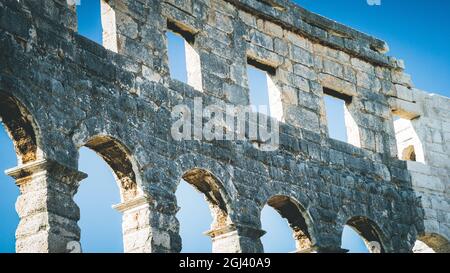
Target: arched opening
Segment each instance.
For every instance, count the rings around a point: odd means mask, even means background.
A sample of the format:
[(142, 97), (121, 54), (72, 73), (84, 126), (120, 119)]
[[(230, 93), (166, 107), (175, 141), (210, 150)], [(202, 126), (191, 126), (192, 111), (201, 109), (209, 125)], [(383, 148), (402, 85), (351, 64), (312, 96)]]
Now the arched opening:
[(351, 252), (356, 253), (384, 253), (385, 251), (381, 237), (381, 233), (379, 229), (375, 223), (369, 219), (365, 217), (355, 217), (350, 219), (344, 227), (342, 238), (342, 248), (347, 249)]
[(125, 202), (134, 198), (140, 193), (137, 182), (137, 179), (134, 165), (129, 155), (130, 153), (125, 147), (125, 146), (118, 141), (108, 136), (97, 136), (86, 143), (85, 146), (91, 149), (101, 156), (103, 159), (109, 166), (112, 170), (117, 184), (120, 190), (121, 201)]
[(9, 136), (13, 141), (16, 152), (19, 165), (31, 162), (38, 158), (38, 149), (34, 126), (30, 115), (18, 101), (4, 94), (0, 94), (0, 112), (1, 122), (4, 124)]
[(40, 156), (40, 152), (38, 152), (36, 134), (31, 115), (17, 100), (5, 94), (0, 94), (0, 170), (0, 206), (0, 229), (1, 233), (0, 240), (0, 253), (10, 253), (15, 252), (15, 245), (16, 239), (15, 235), (16, 229), (19, 223), (19, 217), (15, 209), (15, 204), (20, 192), (13, 179), (2, 172), (7, 169), (34, 161)]
[[(274, 196), (268, 200), (267, 205), (262, 211), (261, 216), (262, 228), (267, 231), (266, 235), (262, 237), (262, 242), (264, 246), (265, 252), (310, 252), (312, 245), (312, 239), (309, 227), (311, 223), (306, 211), (298, 202), (291, 198), (286, 196)], [(275, 217), (280, 215), (287, 221), (283, 223), (278, 221), (279, 217)], [(294, 235), (287, 236), (291, 231)], [(271, 209), (271, 208), (277, 213), (275, 214)]]
[(341, 248), (349, 251), (347, 252), (349, 253), (370, 253), (364, 239), (351, 227), (347, 225), (345, 225), (343, 230), (342, 237), (342, 241)]
[(402, 160), (411, 161), (416, 161), (416, 155), (415, 150), (413, 145), (410, 145), (403, 150), (402, 155)]
[(180, 209), (177, 214), (177, 218), (180, 223), (180, 235), (182, 239), (182, 252), (187, 253), (208, 253), (212, 251), (211, 242), (210, 238), (204, 235), (204, 231), (208, 230), (212, 222), (211, 213), (202, 193), (197, 190), (186, 181), (182, 180), (176, 192), (177, 203)]
[[(86, 143), (84, 147), (80, 149), (80, 155), (79, 166), (80, 170), (88, 174), (88, 178), (82, 181), (75, 199), (80, 208), (80, 218), (79, 225), (81, 229), (81, 242), (83, 252), (123, 252), (122, 225), (122, 216), (119, 212), (112, 209), (113, 205), (131, 200), (141, 193), (137, 185), (136, 176), (131, 159), (127, 150), (123, 145), (113, 138), (105, 136), (97, 136)], [(114, 181), (117, 183), (118, 187), (114, 186)]]
[[(227, 202), (225, 198), (225, 193), (220, 181), (210, 172), (206, 170), (198, 168), (199, 169), (193, 169), (184, 173), (181, 183), (177, 190), (177, 202), (180, 208), (177, 217), (180, 223), (180, 233), (182, 240), (182, 252), (211, 252), (211, 241), (205, 235), (205, 231), (209, 230), (218, 230), (232, 224), (228, 214)], [(210, 217), (208, 214), (208, 209), (202, 199), (202, 195), (209, 208)], [(192, 191), (192, 188), (196, 190), (200, 195)]]
[(14, 184), (14, 179), (6, 175), (3, 171), (4, 170), (14, 167), (17, 160), (12, 141), (9, 138), (2, 124), (0, 122), (0, 171), (0, 219), (3, 219), (0, 222), (0, 253), (15, 253), (15, 233), (19, 220), (19, 216), (14, 208), (16, 200), (19, 195), (19, 188)]
[(442, 236), (441, 236), (437, 234), (428, 234), (430, 235), (426, 235), (419, 237), (414, 246), (413, 251), (415, 253), (450, 253), (450, 244), (448, 240)]

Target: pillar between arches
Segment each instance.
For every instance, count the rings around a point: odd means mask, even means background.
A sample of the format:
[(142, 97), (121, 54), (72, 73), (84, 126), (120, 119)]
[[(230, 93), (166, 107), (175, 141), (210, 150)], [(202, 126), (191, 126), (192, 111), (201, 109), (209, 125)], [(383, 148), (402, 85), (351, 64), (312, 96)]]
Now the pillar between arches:
[(112, 207), (122, 213), (122, 225), (124, 249), (124, 253), (175, 253), (181, 251), (181, 240), (178, 231), (178, 223), (175, 217), (176, 212), (169, 209), (161, 209), (165, 206), (157, 206), (156, 202), (150, 196), (143, 195)]
[(205, 235), (211, 236), (212, 242), (212, 253), (263, 253), (263, 247), (260, 239), (266, 232), (263, 230), (251, 226), (230, 224), (226, 226), (216, 229), (205, 232)]
[(20, 194), (16, 202), (16, 209), (20, 219), (16, 232), (16, 252), (21, 253), (61, 253), (80, 250), (80, 230), (77, 224), (80, 217), (79, 209), (73, 199), (73, 197), (78, 188), (80, 181), (86, 178), (86, 174), (50, 159), (41, 159), (5, 171), (6, 174), (14, 178), (20, 190)]

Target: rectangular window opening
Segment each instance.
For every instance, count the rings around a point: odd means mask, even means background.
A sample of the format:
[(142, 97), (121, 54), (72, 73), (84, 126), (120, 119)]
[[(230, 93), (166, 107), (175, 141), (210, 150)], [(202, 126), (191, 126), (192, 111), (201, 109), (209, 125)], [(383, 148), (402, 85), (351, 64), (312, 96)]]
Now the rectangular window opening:
[(360, 147), (360, 141), (359, 130), (357, 124), (354, 119), (349, 108), (351, 107), (352, 97), (330, 89), (324, 88), (324, 100), (326, 116), (327, 120), (329, 137), (337, 140), (351, 144), (355, 146)]
[(109, 4), (107, 0), (99, 0), (95, 1), (83, 1), (76, 5), (76, 11), (78, 24), (77, 28), (79, 34), (99, 44), (112, 51), (117, 52), (116, 18), (114, 9)]
[(249, 99), (252, 110), (272, 117), (280, 121), (282, 120), (283, 113), (281, 97), (281, 93), (275, 83), (273, 78), (276, 74), (276, 69), (273, 67), (262, 63), (248, 57), (247, 64), (247, 70), (249, 89)]
[(171, 21), (167, 21), (167, 27), (168, 31), (166, 33), (168, 44), (168, 53), (170, 76), (175, 79), (185, 83), (202, 92), (202, 76), (200, 56), (194, 48), (195, 40), (195, 34), (192, 32)]

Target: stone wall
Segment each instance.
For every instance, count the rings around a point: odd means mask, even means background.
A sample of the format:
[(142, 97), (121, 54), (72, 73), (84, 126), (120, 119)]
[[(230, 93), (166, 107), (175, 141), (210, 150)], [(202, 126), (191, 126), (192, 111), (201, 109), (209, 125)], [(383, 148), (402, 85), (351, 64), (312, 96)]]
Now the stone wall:
[(450, 157), (450, 99), (445, 97), (426, 93), (420, 90), (413, 89), (408, 91), (408, 96), (403, 97), (404, 102), (411, 103), (414, 107), (405, 108), (402, 116), (416, 114), (415, 118), (411, 120), (396, 120), (395, 125), (399, 135), (398, 140), (399, 155), (404, 153), (413, 147), (416, 155), (416, 162), (412, 161), (406, 162), (412, 176), (412, 183), (414, 189), (421, 200), (425, 215), (424, 224), (424, 232), (419, 239), (435, 251), (450, 252), (448, 241), (450, 237), (450, 208), (449, 203)]
[[(83, 146), (96, 150), (115, 171), (123, 202), (116, 207), (122, 214), (125, 252), (178, 252), (181, 248), (175, 191), (182, 178), (205, 194), (214, 217), (209, 235), (215, 252), (262, 252), (260, 212), (266, 203), (272, 206), (291, 224), (299, 252), (340, 252), (342, 230), (345, 224), (351, 225), (369, 242), (377, 241), (384, 252), (410, 252), (417, 238), (432, 232), (448, 238), (448, 175), (448, 151), (427, 154), (447, 166), (431, 165), (432, 173), (440, 173), (439, 191), (431, 208), (426, 203), (430, 192), (417, 189), (421, 182), (411, 179), (409, 163), (397, 159), (397, 148), (392, 110), (405, 114), (413, 112), (399, 99), (402, 94), (413, 94), (410, 77), (403, 73), (403, 62), (386, 56), (387, 46), (384, 42), (309, 12), (285, 0), (260, 1), (188, 0), (181, 1), (131, 0), (110, 0), (102, 4), (105, 48), (77, 34), (76, 8), (61, 0), (15, 1), (1, 0), (0, 7), (0, 113), (16, 147), (20, 165), (7, 173), (15, 177), (22, 193), (16, 206), (21, 218), (17, 233), (17, 252), (65, 252), (67, 243), (79, 240), (79, 210), (72, 198), (85, 175), (78, 171), (78, 149)], [(201, 98), (205, 104), (248, 105), (249, 99), (246, 66), (249, 59), (275, 70), (272, 80), (280, 94), (281, 106), (280, 148), (275, 151), (262, 151), (248, 141), (174, 141), (170, 133), (173, 107), (180, 104), (194, 105), (194, 98)], [(190, 45), (200, 58), (202, 82), (191, 86), (170, 78), (165, 33), (169, 26), (175, 26), (195, 38)], [(352, 122), (348, 129), (353, 145), (329, 139), (323, 99), (324, 89), (352, 99), (347, 104), (347, 118)], [(440, 145), (445, 145), (448, 134), (442, 128)], [(441, 112), (443, 121), (449, 112), (448, 105)], [(421, 203), (417, 196), (419, 191), (425, 193)]]

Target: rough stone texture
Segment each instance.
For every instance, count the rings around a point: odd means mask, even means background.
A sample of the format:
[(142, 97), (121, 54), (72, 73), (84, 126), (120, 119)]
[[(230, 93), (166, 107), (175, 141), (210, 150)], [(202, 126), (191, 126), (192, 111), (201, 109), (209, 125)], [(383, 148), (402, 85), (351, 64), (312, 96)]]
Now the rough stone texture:
[[(445, 97), (426, 93), (418, 89), (405, 90), (401, 87), (396, 88), (402, 92), (409, 92), (403, 95), (399, 91), (398, 96), (402, 101), (415, 106), (401, 108), (401, 103), (397, 103), (397, 111), (401, 117), (416, 115), (413, 120), (396, 120), (395, 125), (398, 137), (398, 149), (400, 155), (406, 156), (412, 147), (414, 151), (417, 162), (408, 161), (407, 165), (412, 177), (413, 188), (421, 199), (422, 206), (424, 210), (424, 230), (419, 239), (433, 250), (441, 252), (450, 252), (450, 246), (448, 242), (450, 235), (450, 195), (449, 191), (450, 171), (450, 99)], [(407, 109), (415, 109), (413, 112)], [(424, 252), (422, 249), (417, 252)]]
[[(342, 230), (345, 224), (352, 225), (371, 245), (376, 240), (384, 252), (411, 252), (416, 239), (436, 234), (446, 243), (449, 238), (448, 182), (449, 178), (449, 99), (433, 97), (411, 90), (412, 84), (402, 62), (386, 56), (387, 46), (384, 42), (307, 11), (285, 0), (258, 1), (190, 0), (111, 0), (103, 4), (105, 48), (77, 34), (76, 9), (62, 0), (24, 1), (0, 0), (0, 114), (15, 144), (19, 166), (8, 173), (16, 178), (22, 192), (16, 205), (21, 219), (17, 233), (17, 252), (64, 252), (68, 242), (79, 240), (79, 210), (73, 200), (78, 184), (84, 175), (78, 172), (78, 149), (83, 146), (93, 148), (108, 162), (115, 173), (123, 202), (116, 207), (123, 215), (124, 246), (126, 252), (178, 252), (181, 248), (175, 191), (182, 177), (204, 194), (214, 216), (210, 235), (216, 252), (262, 252), (260, 212), (266, 203), (273, 206), (290, 222), (299, 252), (340, 252)], [(259, 151), (248, 141), (173, 141), (170, 132), (172, 107), (179, 104), (193, 105), (194, 97), (202, 97), (205, 104), (219, 103), (248, 104), (247, 58), (271, 67), (277, 72), (270, 78), (281, 94), (282, 106), (280, 149), (272, 152)], [(203, 91), (169, 78), (166, 33), (168, 21), (195, 37), (190, 44), (200, 57)], [(392, 110), (409, 118), (420, 116), (426, 165), (423, 170), (398, 159)], [(353, 145), (329, 139), (323, 100), (324, 87), (352, 99), (347, 106)], [(401, 98), (419, 95), (415, 103)]]

